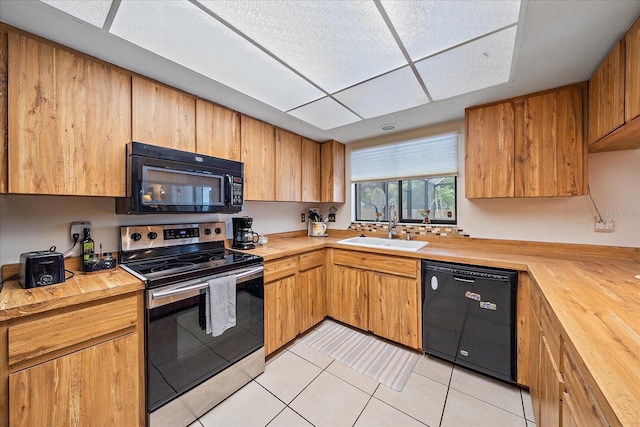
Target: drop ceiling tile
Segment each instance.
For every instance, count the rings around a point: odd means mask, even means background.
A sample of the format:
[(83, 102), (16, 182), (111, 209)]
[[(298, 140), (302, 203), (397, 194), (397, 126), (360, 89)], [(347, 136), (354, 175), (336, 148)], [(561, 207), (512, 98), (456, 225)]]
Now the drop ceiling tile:
[(332, 96), (365, 119), (371, 118), (425, 104), (429, 102), (428, 98), (410, 67), (408, 66), (368, 81), (335, 94)]
[(323, 130), (331, 129), (356, 122), (361, 120), (359, 117), (337, 102), (329, 97), (326, 97), (290, 111), (288, 113)]
[(444, 99), (508, 82), (510, 77), (510, 72), (516, 34), (516, 27), (511, 27), (507, 29), (416, 63), (416, 67), (434, 101)]
[(421, 59), (517, 22), (521, 4), (519, 0), (453, 1), (432, 0), (428, 1), (420, 0), (406, 1), (382, 0), (382, 4), (399, 36), (413, 61)]
[(217, 1), (199, 1), (203, 5), (255, 41), (330, 94), (405, 65), (406, 61), (398, 46), (376, 7), (373, 1), (339, 1), (329, 0), (301, 1), (295, 0)]
[(112, 0), (94, 0), (90, 1), (82, 0), (42, 0), (43, 2), (68, 14), (97, 27), (102, 28), (111, 6)]
[(141, 47), (197, 72), (280, 110), (285, 111), (324, 96), (322, 92), (190, 2), (186, 1), (141, 1), (123, 0), (111, 28), (112, 33)]

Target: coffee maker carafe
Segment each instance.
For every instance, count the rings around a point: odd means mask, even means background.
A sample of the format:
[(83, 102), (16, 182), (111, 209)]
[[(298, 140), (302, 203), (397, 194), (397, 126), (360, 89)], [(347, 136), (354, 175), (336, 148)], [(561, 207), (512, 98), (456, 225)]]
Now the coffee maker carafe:
[(252, 226), (253, 218), (249, 217), (232, 217), (233, 235), (233, 242), (232, 247), (238, 249), (251, 249), (255, 248), (255, 243), (258, 241), (259, 235), (252, 230)]

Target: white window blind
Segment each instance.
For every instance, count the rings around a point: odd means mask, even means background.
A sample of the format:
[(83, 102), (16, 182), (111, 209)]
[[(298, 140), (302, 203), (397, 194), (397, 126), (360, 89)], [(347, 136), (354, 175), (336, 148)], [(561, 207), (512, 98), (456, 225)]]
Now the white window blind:
[(402, 179), (435, 176), (457, 175), (458, 171), (458, 133), (456, 132), (415, 140), (353, 150), (351, 154), (351, 182), (378, 181), (396, 179)]

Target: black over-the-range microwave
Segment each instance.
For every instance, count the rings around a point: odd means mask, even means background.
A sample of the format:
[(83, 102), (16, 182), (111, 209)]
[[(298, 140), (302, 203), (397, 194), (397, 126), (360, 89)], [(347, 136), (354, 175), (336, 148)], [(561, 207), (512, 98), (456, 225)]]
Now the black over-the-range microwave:
[(127, 146), (127, 198), (116, 198), (116, 214), (181, 213), (236, 213), (243, 210), (244, 196), (244, 164), (240, 162), (213, 157), (131, 141)]

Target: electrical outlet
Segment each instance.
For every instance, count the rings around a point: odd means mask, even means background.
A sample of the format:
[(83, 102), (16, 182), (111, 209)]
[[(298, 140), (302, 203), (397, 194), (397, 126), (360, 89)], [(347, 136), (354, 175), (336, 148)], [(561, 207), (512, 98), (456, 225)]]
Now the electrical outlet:
[(301, 216), (301, 221), (302, 223), (306, 222), (306, 220), (305, 213), (302, 213)]
[(596, 219), (595, 226), (594, 228), (595, 232), (613, 232), (614, 228), (613, 219), (607, 219), (600, 221)]
[(71, 223), (70, 232), (70, 236), (72, 241), (74, 241), (74, 234), (75, 234), (79, 235), (78, 240), (79, 241), (83, 238), (84, 234), (84, 228), (88, 228), (90, 232), (91, 228), (91, 222), (87, 221), (82, 221), (84, 222), (73, 222)]

